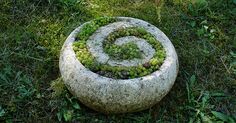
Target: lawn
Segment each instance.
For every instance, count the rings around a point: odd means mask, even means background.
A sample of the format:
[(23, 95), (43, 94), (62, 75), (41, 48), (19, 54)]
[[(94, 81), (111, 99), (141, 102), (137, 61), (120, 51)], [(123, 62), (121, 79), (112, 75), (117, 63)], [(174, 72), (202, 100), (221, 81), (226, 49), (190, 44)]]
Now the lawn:
[[(162, 0), (163, 2), (156, 0), (47, 0), (1, 0), (0, 3), (0, 122), (67, 122), (129, 123), (176, 122), (187, 122), (191, 123), (200, 122), (217, 122), (221, 123), (225, 122), (232, 123), (236, 123), (236, 13), (236, 0)], [(166, 97), (156, 105), (149, 109), (141, 112), (115, 115), (107, 115), (96, 112), (86, 107), (79, 102), (65, 89), (61, 79), (58, 65), (60, 50), (66, 38), (70, 33), (74, 29), (83, 23), (92, 19), (104, 16), (127, 16), (141, 19), (151, 23), (160, 29), (169, 37), (176, 49), (179, 59), (180, 66), (178, 76), (174, 86)]]

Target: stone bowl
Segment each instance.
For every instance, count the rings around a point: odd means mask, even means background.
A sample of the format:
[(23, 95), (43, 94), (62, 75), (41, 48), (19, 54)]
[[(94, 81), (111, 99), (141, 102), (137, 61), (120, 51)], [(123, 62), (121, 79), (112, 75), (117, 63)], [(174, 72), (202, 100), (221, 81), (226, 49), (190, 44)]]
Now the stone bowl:
[[(72, 94), (78, 98), (83, 104), (97, 111), (102, 112), (107, 114), (112, 113), (120, 113), (135, 112), (147, 109), (151, 107), (160, 101), (170, 90), (174, 83), (177, 76), (178, 70), (178, 58), (174, 47), (171, 42), (165, 34), (160, 30), (156, 27), (142, 20), (128, 17), (116, 17), (119, 21), (113, 23), (119, 23), (123, 26), (135, 26), (142, 27), (155, 36), (157, 40), (161, 42), (166, 52), (166, 57), (163, 63), (158, 70), (149, 75), (137, 78), (131, 79), (114, 79), (102, 76), (95, 73), (84, 67), (81, 63), (76, 57), (75, 53), (72, 46), (76, 36), (84, 24), (75, 29), (68, 37), (65, 42), (62, 48), (60, 56), (59, 65), (61, 74), (65, 84)], [(98, 29), (88, 40), (94, 40), (98, 37), (103, 38), (110, 32), (115, 31), (112, 28), (108, 29), (108, 25)], [(115, 28), (120, 24), (115, 24)], [(102, 30), (108, 30), (106, 31), (102, 33)]]

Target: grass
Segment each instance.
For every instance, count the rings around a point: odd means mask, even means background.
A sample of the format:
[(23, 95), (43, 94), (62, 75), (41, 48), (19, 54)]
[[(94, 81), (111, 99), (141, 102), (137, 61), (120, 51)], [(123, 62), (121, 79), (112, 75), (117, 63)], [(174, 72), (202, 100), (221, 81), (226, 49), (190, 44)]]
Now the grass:
[[(236, 22), (236, 0), (167, 0), (161, 4), (157, 1), (145, 0), (79, 0), (36, 0), (32, 1), (28, 0), (0, 0), (0, 91), (1, 95), (0, 100), (0, 122), (62, 122), (66, 121), (70, 122), (74, 121), (87, 122), (176, 122), (227, 122), (232, 123), (236, 121)], [(145, 20), (153, 24), (162, 30), (170, 39), (174, 45), (178, 54), (180, 63), (180, 70), (175, 84), (171, 91), (163, 100), (153, 107), (145, 111), (134, 113), (115, 115), (105, 115), (91, 110), (81, 104), (63, 88), (59, 97), (55, 94), (50, 86), (54, 81), (53, 87), (62, 88), (58, 65), (58, 61), (60, 49), (66, 38), (73, 29), (85, 22), (100, 16), (129, 16)]]

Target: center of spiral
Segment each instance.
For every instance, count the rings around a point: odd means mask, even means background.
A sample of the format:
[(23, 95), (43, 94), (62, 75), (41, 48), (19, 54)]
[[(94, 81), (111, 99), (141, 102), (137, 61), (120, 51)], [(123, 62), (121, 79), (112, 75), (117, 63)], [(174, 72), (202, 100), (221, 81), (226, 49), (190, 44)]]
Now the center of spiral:
[(108, 54), (104, 52), (103, 44), (106, 39), (111, 33), (120, 28), (124, 28), (133, 27), (132, 25), (127, 22), (116, 22), (100, 28), (91, 36), (87, 42), (88, 49), (98, 62), (102, 64), (107, 64), (113, 66), (137, 66), (145, 63), (149, 61), (153, 56), (155, 52), (155, 51), (152, 47), (145, 39), (139, 38), (135, 36), (128, 36), (119, 38), (115, 40), (114, 44), (118, 45), (122, 46), (121, 45), (131, 42), (135, 44), (136, 44), (140, 51), (142, 58), (135, 58), (127, 60), (115, 60), (111, 58)]
[(126, 36), (128, 37), (124, 37), (116, 39), (115, 44), (117, 45), (121, 45), (132, 42), (133, 43), (135, 43), (139, 49), (141, 53), (142, 57), (141, 59), (136, 58), (129, 60), (125, 60), (119, 61), (111, 59), (109, 59), (107, 63), (112, 66), (137, 66), (141, 64), (143, 64), (149, 61), (153, 56), (155, 52), (155, 51), (150, 44), (148, 44), (146, 40), (139, 38), (138, 38), (134, 36)]

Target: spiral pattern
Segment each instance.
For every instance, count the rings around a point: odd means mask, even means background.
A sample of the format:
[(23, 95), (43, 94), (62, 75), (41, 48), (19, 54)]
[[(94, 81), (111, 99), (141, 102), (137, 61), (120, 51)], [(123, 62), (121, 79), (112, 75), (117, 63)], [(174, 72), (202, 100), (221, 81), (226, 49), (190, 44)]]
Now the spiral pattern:
[(65, 84), (71, 93), (77, 97), (81, 102), (92, 109), (106, 113), (119, 113), (134, 112), (150, 108), (152, 106), (161, 100), (169, 91), (173, 85), (178, 73), (178, 58), (174, 46), (165, 34), (156, 27), (142, 20), (128, 17), (121, 17), (111, 18), (107, 17), (97, 19), (87, 22), (80, 26), (70, 33), (65, 42), (61, 50), (59, 64), (60, 72)]
[(152, 73), (159, 69), (164, 60), (166, 55), (163, 47), (155, 34), (155, 30), (151, 28), (149, 24), (140, 20), (133, 20), (131, 21), (123, 18), (116, 18), (104, 17), (89, 22), (83, 25), (80, 31), (77, 36), (77, 38), (73, 45), (73, 48), (79, 61), (87, 68), (96, 73), (106, 77), (120, 79), (125, 79), (141, 77)]

